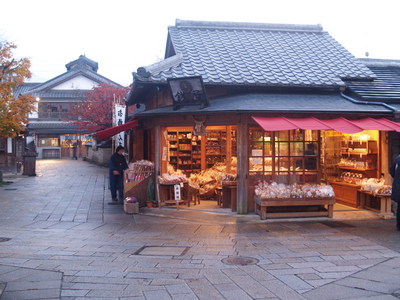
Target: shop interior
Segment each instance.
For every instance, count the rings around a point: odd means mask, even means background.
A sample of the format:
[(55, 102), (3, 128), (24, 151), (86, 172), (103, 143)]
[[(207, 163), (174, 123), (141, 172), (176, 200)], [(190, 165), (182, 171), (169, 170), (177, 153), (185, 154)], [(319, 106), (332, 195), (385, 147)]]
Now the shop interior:
[[(291, 130), (267, 132), (258, 127), (250, 127), (248, 134), (248, 168), (248, 183), (250, 190), (249, 196), (260, 195), (267, 197), (280, 197), (279, 193), (286, 193), (285, 189), (302, 186), (309, 186), (308, 192), (318, 195), (324, 192), (327, 185), (333, 188), (337, 204), (344, 205), (353, 208), (362, 208), (382, 213), (382, 197), (389, 200), (391, 188), (380, 175), (388, 170), (381, 163), (382, 144), (381, 137), (386, 133), (373, 130), (369, 130), (354, 134), (345, 134), (329, 130)], [(213, 209), (226, 208), (235, 211), (235, 203), (237, 168), (237, 148), (241, 146), (236, 141), (236, 126), (207, 126), (203, 136), (193, 134), (193, 127), (164, 127), (161, 132), (161, 176), (157, 179), (160, 184), (159, 191), (161, 201), (174, 205), (176, 201), (168, 201), (174, 198), (173, 184), (181, 183), (182, 191), (182, 205), (187, 205), (194, 209)], [(390, 212), (391, 208), (386, 208), (386, 213)]]

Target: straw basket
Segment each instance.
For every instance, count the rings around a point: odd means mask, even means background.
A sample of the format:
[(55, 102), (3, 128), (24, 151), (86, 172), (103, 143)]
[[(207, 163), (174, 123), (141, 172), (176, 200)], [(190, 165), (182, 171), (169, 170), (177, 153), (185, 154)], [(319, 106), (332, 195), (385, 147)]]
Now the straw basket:
[(139, 203), (137, 202), (133, 203), (129, 203), (125, 201), (124, 202), (124, 212), (128, 214), (138, 214), (139, 212)]

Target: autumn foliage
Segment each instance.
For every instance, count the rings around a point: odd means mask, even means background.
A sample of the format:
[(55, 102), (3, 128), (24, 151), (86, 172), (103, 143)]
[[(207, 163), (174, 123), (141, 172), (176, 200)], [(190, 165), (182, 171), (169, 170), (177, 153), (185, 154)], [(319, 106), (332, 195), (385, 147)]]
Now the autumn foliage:
[(87, 134), (111, 127), (112, 125), (112, 113), (114, 101), (122, 101), (129, 90), (129, 87), (117, 87), (104, 84), (101, 84), (92, 90), (86, 93), (85, 100), (75, 106), (71, 113), (72, 115), (72, 119), (78, 119), (71, 123), (77, 125), (78, 129), (86, 130)]
[(31, 77), (30, 66), (30, 62), (28, 58), (14, 59), (12, 50), (17, 47), (13, 44), (5, 41), (0, 50), (0, 137), (12, 137), (25, 129), (25, 126), (28, 122), (28, 113), (35, 111), (35, 99), (31, 96), (20, 96), (17, 98), (14, 97), (14, 93), (18, 86), (24, 84), (25, 80)]

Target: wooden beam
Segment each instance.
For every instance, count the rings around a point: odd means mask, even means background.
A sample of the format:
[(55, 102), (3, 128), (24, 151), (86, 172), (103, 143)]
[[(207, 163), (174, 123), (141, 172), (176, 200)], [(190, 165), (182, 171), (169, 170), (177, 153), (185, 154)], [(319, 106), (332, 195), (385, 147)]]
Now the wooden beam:
[(161, 173), (160, 166), (161, 168), (161, 130), (160, 126), (155, 126), (155, 132), (154, 130), (155, 136), (154, 142), (155, 148), (154, 166), (155, 174), (155, 179), (156, 195), (156, 199), (158, 203), (160, 203), (159, 190), (159, 186), (158, 177)]
[(247, 197), (248, 183), (247, 176), (248, 178), (248, 125), (245, 117), (241, 116), (239, 124), (237, 126), (237, 145), (239, 145), (237, 148), (237, 172), (238, 176), (237, 181), (237, 214), (248, 214), (248, 201)]

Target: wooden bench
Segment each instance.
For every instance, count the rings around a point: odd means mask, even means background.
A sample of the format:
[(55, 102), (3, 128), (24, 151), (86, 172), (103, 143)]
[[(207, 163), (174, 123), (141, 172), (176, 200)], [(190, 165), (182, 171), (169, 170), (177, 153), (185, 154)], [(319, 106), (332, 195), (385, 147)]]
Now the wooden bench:
[[(378, 215), (385, 219), (391, 219), (393, 215), (392, 210), (392, 205), (391, 196), (389, 193), (388, 195), (384, 194), (373, 194), (372, 192), (368, 191), (363, 191), (359, 190), (358, 192), (358, 196), (359, 208), (364, 208), (374, 210), (380, 213)], [(368, 205), (373, 197), (377, 198), (379, 201), (379, 208), (374, 209)]]
[[(255, 203), (255, 210), (257, 214), (259, 214), (261, 219), (272, 218), (299, 217), (319, 217), (323, 216), (333, 218), (333, 206), (335, 203), (335, 198), (320, 198), (316, 199), (312, 198), (270, 198), (262, 199), (256, 196), (254, 197)], [(305, 209), (298, 211), (281, 211), (269, 212), (267, 207), (278, 207), (282, 208), (289, 207), (300, 207)], [(321, 209), (315, 211), (306, 209), (312, 206), (319, 206)]]

